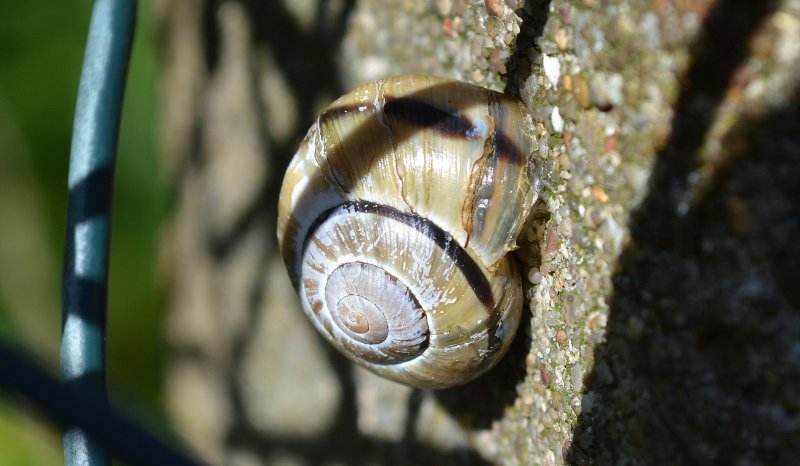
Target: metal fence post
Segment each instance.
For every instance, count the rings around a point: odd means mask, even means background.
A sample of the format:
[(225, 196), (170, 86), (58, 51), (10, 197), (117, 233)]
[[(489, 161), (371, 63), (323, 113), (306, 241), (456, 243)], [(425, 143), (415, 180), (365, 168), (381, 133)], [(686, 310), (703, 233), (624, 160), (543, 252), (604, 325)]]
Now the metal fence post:
[[(108, 270), (114, 168), (122, 103), (134, 29), (136, 6), (135, 0), (95, 0), (81, 74), (73, 130), (68, 182), (68, 211), (63, 276), (61, 367), (62, 378), (68, 384), (106, 403), (106, 364), (105, 359)], [(64, 436), (65, 462), (66, 466), (106, 466), (112, 464), (107, 449), (78, 428), (66, 429)]]

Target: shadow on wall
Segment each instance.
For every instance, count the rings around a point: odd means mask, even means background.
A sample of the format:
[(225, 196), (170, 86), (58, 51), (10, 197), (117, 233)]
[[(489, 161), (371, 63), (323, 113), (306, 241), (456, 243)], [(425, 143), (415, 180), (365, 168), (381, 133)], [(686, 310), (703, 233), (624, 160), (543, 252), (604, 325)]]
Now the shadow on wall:
[(800, 430), (798, 426), (800, 382), (800, 289), (797, 285), (800, 272), (800, 101), (795, 93), (783, 106), (765, 115), (752, 116), (746, 112), (722, 143), (726, 159), (714, 167), (708, 187), (693, 194), (689, 175), (700, 165), (699, 152), (736, 70), (747, 61), (749, 40), (777, 6), (776, 1), (748, 2), (721, 0), (713, 7), (692, 50), (692, 61), (676, 108), (671, 139), (658, 156), (648, 195), (631, 221), (631, 240), (621, 256), (607, 328), (606, 343), (596, 349), (594, 369), (587, 380), (583, 406), (568, 457), (572, 464), (614, 464), (627, 461), (636, 464), (796, 464), (800, 459)]
[[(344, 94), (337, 59), (338, 50), (345, 34), (348, 19), (355, 5), (355, 0), (346, 0), (336, 15), (327, 15), (329, 0), (319, 0), (313, 29), (309, 31), (303, 29), (296, 19), (286, 8), (284, 2), (274, 1), (240, 0), (251, 22), (252, 38), (255, 47), (267, 47), (274, 55), (277, 67), (281, 70), (289, 87), (299, 113), (293, 133), (282, 142), (272, 139), (264, 130), (269, 126), (262, 111), (259, 115), (258, 127), (262, 130), (262, 138), (270, 152), (271, 171), (260, 194), (235, 225), (225, 234), (212, 239), (214, 252), (218, 258), (224, 257), (258, 219), (267, 219), (271, 223), (277, 215), (277, 200), (283, 175), (288, 164), (314, 118), (315, 104), (321, 99)], [(204, 49), (207, 67), (212, 71), (219, 65), (220, 33), (215, 14), (220, 7), (221, 1), (210, 0), (204, 3), (203, 28)], [(254, 90), (253, 95), (259, 95), (257, 77), (254, 71), (252, 83)], [(204, 133), (199, 128), (196, 132), (199, 138)]]

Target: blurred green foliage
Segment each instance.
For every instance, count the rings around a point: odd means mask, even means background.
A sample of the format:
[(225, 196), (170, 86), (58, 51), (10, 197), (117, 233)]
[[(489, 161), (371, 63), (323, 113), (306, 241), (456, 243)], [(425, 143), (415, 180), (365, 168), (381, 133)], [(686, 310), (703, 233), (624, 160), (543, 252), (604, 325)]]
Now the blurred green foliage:
[[(91, 1), (27, 2), (0, 0), (0, 245), (0, 338), (12, 341), (53, 372), (57, 372), (60, 323), (60, 278), (66, 215), (66, 181), (74, 105), (91, 9)], [(158, 237), (166, 202), (165, 182), (159, 174), (155, 128), (155, 56), (148, 4), (141, 2), (122, 118), (115, 187), (109, 301), (109, 379), (112, 402), (153, 427), (164, 421), (159, 408), (162, 345), (161, 319), (164, 297), (158, 287), (155, 267)], [(23, 407), (5, 394), (0, 394), (0, 465), (57, 464), (61, 462), (60, 432), (32, 421)]]

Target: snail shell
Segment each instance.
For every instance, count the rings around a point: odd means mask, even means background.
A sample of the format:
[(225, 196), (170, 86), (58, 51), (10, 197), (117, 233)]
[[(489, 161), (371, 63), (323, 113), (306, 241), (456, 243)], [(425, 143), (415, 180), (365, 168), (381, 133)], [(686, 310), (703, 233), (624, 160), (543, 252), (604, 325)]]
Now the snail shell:
[(514, 261), (508, 256), (536, 197), (533, 182), (531, 120), (520, 102), (502, 94), (463, 82), (424, 76), (401, 76), (363, 85), (330, 104), (313, 124), (287, 169), (279, 200), (278, 237), (282, 255), (303, 308), (321, 334), (354, 362), (390, 379), (421, 388), (442, 388), (466, 383), (491, 368), (506, 351), (518, 327), (522, 306), (522, 285)]

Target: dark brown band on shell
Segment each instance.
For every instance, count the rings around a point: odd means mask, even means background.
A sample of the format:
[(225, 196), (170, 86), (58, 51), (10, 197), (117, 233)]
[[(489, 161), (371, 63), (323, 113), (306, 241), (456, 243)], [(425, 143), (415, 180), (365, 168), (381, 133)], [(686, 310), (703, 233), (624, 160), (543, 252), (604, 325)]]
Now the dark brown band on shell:
[(516, 144), (502, 131), (495, 131), (494, 136), (494, 146), (493, 157), (496, 157), (510, 164), (519, 165), (523, 165), (525, 160)]
[(391, 125), (398, 125), (403, 124), (432, 130), (445, 137), (462, 138), (467, 138), (475, 132), (474, 126), (469, 118), (458, 112), (452, 112), (441, 109), (429, 103), (406, 97), (397, 98), (386, 96), (383, 111), (387, 121)]
[(329, 107), (322, 112), (318, 118), (319, 123), (323, 125), (327, 124), (331, 121), (339, 118), (344, 115), (355, 112), (360, 112), (359, 108), (366, 106), (371, 111), (375, 110), (373, 104), (363, 104), (359, 105), (355, 104), (349, 105), (341, 105)]
[[(477, 134), (477, 128), (467, 116), (461, 113), (445, 110), (428, 103), (413, 98), (385, 96), (385, 100), (382, 110), (389, 125), (405, 125), (432, 130), (445, 137), (471, 139), (473, 134)], [(511, 138), (502, 131), (495, 129), (493, 136), (494, 140), (494, 148), (492, 156), (510, 164), (523, 165), (525, 158)], [(375, 112), (374, 104), (353, 104), (330, 107), (320, 115), (319, 120), (323, 125), (330, 121), (352, 112), (359, 112), (366, 107)], [(497, 113), (503, 111), (496, 98), (490, 98), (490, 112), (496, 120), (502, 116)]]
[(379, 215), (400, 222), (416, 230), (429, 238), (448, 255), (464, 276), (476, 296), (486, 308), (490, 318), (496, 314), (495, 302), (490, 282), (480, 267), (461, 245), (448, 233), (430, 220), (412, 213), (407, 213), (388, 206), (366, 201), (358, 201), (354, 202), (347, 202), (327, 210), (318, 216), (310, 226), (303, 239), (302, 253), (304, 256), (308, 242), (318, 228), (336, 211), (345, 210), (357, 213), (369, 213)]

